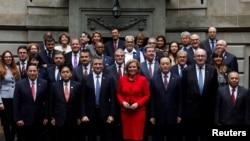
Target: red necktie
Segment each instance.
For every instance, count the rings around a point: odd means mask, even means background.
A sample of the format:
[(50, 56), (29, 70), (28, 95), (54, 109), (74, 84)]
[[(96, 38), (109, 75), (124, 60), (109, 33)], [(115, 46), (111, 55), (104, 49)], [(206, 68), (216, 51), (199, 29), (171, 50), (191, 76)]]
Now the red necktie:
[(35, 85), (34, 81), (32, 81), (31, 86), (31, 88), (33, 100), (35, 100)]
[(69, 98), (69, 89), (67, 83), (65, 83), (65, 87), (64, 91), (66, 102), (68, 102)]
[(23, 76), (25, 72), (25, 64), (26, 63), (22, 62), (22, 65), (21, 72)]
[(231, 102), (232, 100), (232, 105), (235, 105), (235, 100), (236, 102), (235, 95), (235, 88), (232, 89)]
[(122, 76), (121, 65), (119, 65), (118, 68), (118, 74), (119, 78)]

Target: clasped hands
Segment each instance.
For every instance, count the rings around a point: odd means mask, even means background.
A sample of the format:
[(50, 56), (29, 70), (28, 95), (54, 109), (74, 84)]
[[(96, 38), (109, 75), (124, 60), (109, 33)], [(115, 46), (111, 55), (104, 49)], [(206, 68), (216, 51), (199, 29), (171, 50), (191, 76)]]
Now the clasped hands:
[(124, 101), (122, 104), (125, 109), (130, 109), (134, 110), (138, 108), (138, 103), (134, 103), (130, 105), (129, 103)]

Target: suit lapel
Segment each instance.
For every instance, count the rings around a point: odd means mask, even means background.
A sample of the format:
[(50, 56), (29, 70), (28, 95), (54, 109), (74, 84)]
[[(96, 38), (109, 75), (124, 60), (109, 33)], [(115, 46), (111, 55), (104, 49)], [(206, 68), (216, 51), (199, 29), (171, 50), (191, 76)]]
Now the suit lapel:
[(28, 91), (28, 96), (31, 100), (32, 98), (32, 101), (34, 101), (32, 95), (31, 87), (30, 86), (29, 80), (30, 79), (26, 78), (27, 81), (25, 83), (27, 84), (24, 84), (25, 89)]
[(146, 61), (142, 63), (142, 68), (144, 71), (147, 78), (150, 78), (149, 71), (148, 72), (147, 62)]

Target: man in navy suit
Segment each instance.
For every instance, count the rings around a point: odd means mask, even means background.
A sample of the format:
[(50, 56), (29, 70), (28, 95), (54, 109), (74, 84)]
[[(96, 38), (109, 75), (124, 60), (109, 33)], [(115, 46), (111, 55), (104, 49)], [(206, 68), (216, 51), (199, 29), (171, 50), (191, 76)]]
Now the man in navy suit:
[(69, 65), (73, 68), (75, 68), (81, 64), (79, 60), (80, 56), (80, 43), (78, 39), (72, 39), (71, 41), (71, 45), (70, 43), (72, 51), (65, 54), (65, 63)]
[(119, 48), (124, 49), (125, 47), (125, 42), (123, 40), (119, 39), (120, 35), (120, 31), (116, 28), (112, 28), (114, 29), (111, 29), (112, 40), (109, 41), (105, 43), (105, 49), (106, 55), (110, 56), (110, 57), (114, 58), (114, 52)]
[(108, 56), (104, 53), (104, 44), (101, 42), (96, 42), (95, 44), (95, 48), (94, 48), (96, 52), (96, 55), (102, 57), (104, 61), (105, 65), (104, 63), (104, 67), (106, 67), (112, 65), (114, 63), (114, 59), (112, 57)]
[(42, 51), (46, 50), (45, 39), (49, 37), (50, 39), (52, 36), (52, 32), (50, 31), (46, 31), (43, 36), (43, 42), (42, 42), (39, 44), (40, 52), (44, 52)]
[(216, 49), (217, 49), (223, 53), (224, 61), (224, 62), (227, 66), (229, 68), (233, 71), (239, 72), (238, 71), (238, 64), (236, 56), (226, 51), (227, 45), (226, 41), (224, 40), (218, 40), (216, 44)]
[(249, 106), (249, 90), (241, 86), (239, 86), (239, 74), (236, 72), (230, 72), (228, 76), (228, 84), (230, 85), (227, 85), (218, 89), (216, 96), (215, 119), (215, 124), (218, 125), (247, 125), (249, 120), (248, 113), (249, 109), (248, 104)]
[(183, 69), (187, 67), (187, 52), (183, 50), (179, 50), (177, 53), (177, 60), (178, 64), (172, 66), (171, 69), (171, 73), (173, 73), (180, 76), (181, 77), (182, 77)]
[(72, 79), (73, 80), (80, 82), (82, 82), (82, 79), (87, 76), (92, 72), (91, 63), (91, 58), (92, 58), (89, 50), (87, 49), (85, 49), (81, 51), (80, 54), (80, 65), (73, 70), (73, 74)]
[(141, 65), (141, 69), (140, 71), (141, 75), (145, 76), (147, 79), (149, 83), (150, 81), (150, 80), (154, 75), (154, 74), (158, 72), (159, 68), (159, 64), (158, 61), (155, 60), (155, 49), (151, 44), (150, 46), (149, 44), (145, 46), (144, 49), (145, 62), (142, 62)]
[(79, 138), (78, 126), (80, 125), (80, 111), (81, 95), (80, 90), (81, 84), (78, 82), (70, 80), (72, 76), (72, 69), (69, 65), (65, 64), (61, 66), (60, 67), (60, 73), (62, 80), (56, 82), (52, 84), (52, 86), (50, 90), (50, 109), (51, 123), (56, 129), (56, 133), (55, 137), (56, 137), (55, 141), (77, 141)]
[(98, 132), (100, 136), (100, 141), (108, 141), (109, 138), (108, 133), (109, 128), (110, 124), (114, 121), (115, 109), (115, 101), (114, 103), (115, 96), (115, 92), (113, 87), (114, 85), (112, 77), (109, 76), (103, 73), (103, 69), (104, 65), (103, 61), (101, 57), (95, 56), (92, 60), (92, 64), (93, 72), (85, 78), (83, 79), (82, 84), (82, 89), (81, 91), (82, 95), (81, 112), (82, 118), (82, 122), (86, 124), (88, 127), (88, 137), (89, 141), (96, 141), (96, 137)]
[(43, 141), (42, 134), (44, 124), (45, 126), (48, 122), (48, 106), (47, 87), (47, 83), (45, 80), (41, 79), (38, 78), (38, 71), (37, 66), (33, 64), (29, 64), (27, 68), (27, 73), (28, 77), (21, 80), (16, 83), (14, 94), (14, 102), (13, 100), (14, 106), (14, 120), (21, 131), (21, 140), (30, 141)]
[(212, 66), (208, 64), (205, 64), (207, 56), (205, 50), (201, 49), (197, 49), (194, 54), (194, 58), (196, 62), (195, 64), (191, 65), (184, 69), (182, 78), (183, 84), (182, 82), (183, 94), (183, 121), (186, 128), (186, 141), (197, 141), (199, 136), (201, 141), (206, 140), (211, 133), (210, 129), (213, 124), (214, 118), (214, 113), (215, 97), (218, 86), (217, 75), (217, 70)]
[(200, 47), (206, 51), (208, 56), (208, 61), (206, 61), (210, 63), (212, 58), (212, 55), (216, 48), (216, 44), (217, 40), (216, 38), (217, 30), (215, 27), (209, 27), (208, 30), (208, 37), (205, 41), (204, 39), (200, 44)]
[(150, 121), (154, 126), (155, 124), (155, 130), (154, 135), (153, 137), (155, 141), (164, 141), (164, 137), (166, 131), (167, 134), (167, 140), (170, 141), (176, 141), (177, 139), (177, 132), (176, 128), (177, 124), (181, 122), (182, 97), (181, 86), (181, 78), (177, 75), (173, 73), (170, 72), (171, 64), (171, 60), (170, 58), (166, 56), (162, 56), (159, 60), (159, 64), (160, 70), (155, 74), (151, 80), (150, 85), (150, 89), (152, 96), (150, 100)]
[(45, 39), (45, 42), (46, 50), (42, 51), (39, 53), (40, 61), (41, 63), (39, 64), (42, 64), (42, 67), (47, 68), (54, 64), (53, 59), (54, 55), (56, 51), (54, 48), (55, 46), (55, 39), (53, 37), (49, 37)]
[(63, 63), (64, 65), (65, 60), (63, 52), (57, 51), (55, 54), (53, 59), (54, 59), (55, 64), (48, 68), (47, 70), (47, 74), (48, 78), (47, 77), (48, 83), (49, 84), (50, 84), (56, 81), (61, 80), (61, 77), (59, 72), (59, 68)]

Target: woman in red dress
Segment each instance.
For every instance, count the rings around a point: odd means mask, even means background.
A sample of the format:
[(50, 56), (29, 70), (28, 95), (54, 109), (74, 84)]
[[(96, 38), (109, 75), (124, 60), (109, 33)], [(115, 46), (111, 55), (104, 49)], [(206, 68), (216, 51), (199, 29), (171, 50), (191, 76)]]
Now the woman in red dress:
[(126, 69), (127, 75), (124, 76), (119, 79), (119, 81), (117, 93), (117, 97), (119, 102), (121, 106), (121, 117), (123, 134), (123, 138), (124, 140), (133, 141), (139, 141), (143, 140), (144, 127), (145, 123), (146, 109), (146, 102), (149, 100), (150, 96), (150, 92), (147, 80), (144, 76), (139, 75), (140, 69), (140, 65), (138, 61), (134, 59), (130, 60), (126, 63)]

